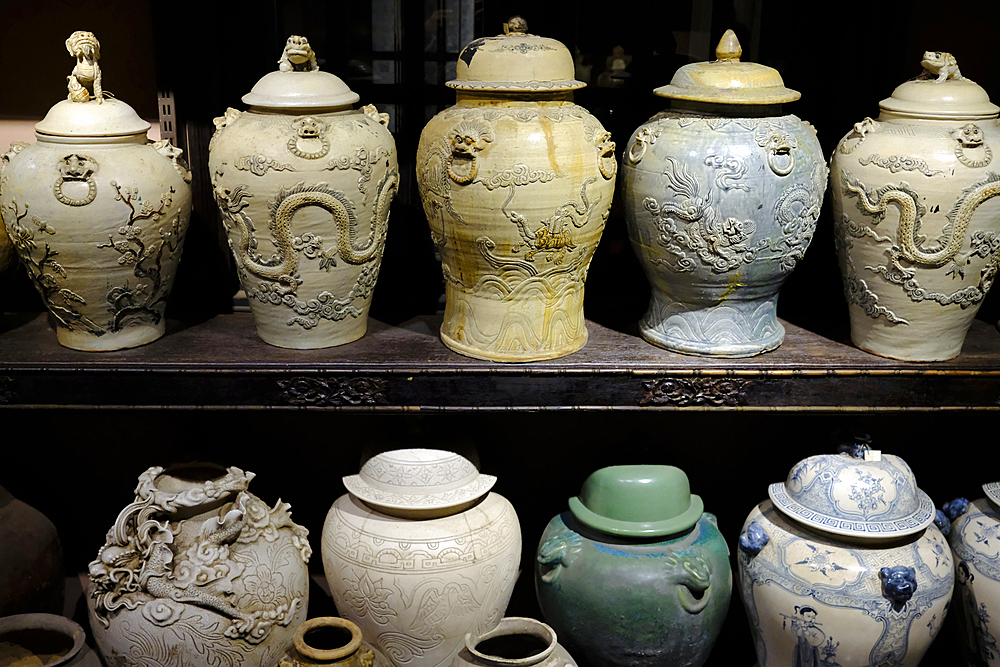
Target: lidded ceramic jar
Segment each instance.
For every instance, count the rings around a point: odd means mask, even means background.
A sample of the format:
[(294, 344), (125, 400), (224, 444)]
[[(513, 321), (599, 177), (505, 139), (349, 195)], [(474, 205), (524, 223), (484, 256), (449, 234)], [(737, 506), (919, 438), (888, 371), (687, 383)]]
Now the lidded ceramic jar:
[(192, 466), (169, 469), (150, 468), (140, 476), (134, 500), (122, 509), (89, 569), (90, 583), (87, 598), (91, 630), (105, 662), (116, 667), (155, 665), (167, 667), (223, 663), (235, 667), (268, 667), (291, 645), (294, 629), (307, 619), (309, 585), (307, 563), (311, 555), (307, 530), (291, 521), (289, 504), (279, 500), (271, 506), (246, 490), (255, 475), (234, 467)]
[(751, 628), (760, 667), (798, 667), (804, 665), (882, 665), (886, 667), (916, 667), (940, 629), (951, 599), (954, 581), (953, 558), (943, 535), (934, 522), (936, 510), (927, 495), (919, 489), (908, 465), (901, 458), (871, 450), (860, 441), (838, 455), (813, 455), (793, 466), (785, 481), (769, 485), (769, 498), (751, 510), (740, 536), (738, 562), (740, 591)]
[(656, 89), (654, 94), (671, 99), (671, 108), (657, 114), (635, 131), (623, 159), (623, 190), (627, 225), (633, 247), (651, 286), (650, 306), (639, 327), (646, 341), (676, 352), (717, 357), (746, 357), (773, 350), (781, 344), (785, 331), (776, 314), (778, 291), (810, 245), (826, 187), (827, 167), (813, 126), (785, 112), (781, 104), (799, 99), (800, 94), (785, 87), (778, 71), (762, 65), (740, 61), (742, 50), (734, 33), (728, 30), (718, 45), (716, 61), (686, 65), (677, 71), (670, 84)]
[(69, 78), (69, 98), (54, 105), (35, 127), (37, 143), (14, 142), (0, 160), (0, 215), (20, 260), (53, 317), (59, 344), (78, 350), (103, 351), (140, 346), (164, 335), (166, 302), (177, 270), (191, 207), (190, 172), (179, 160), (181, 153), (166, 140), (151, 143), (146, 136), (150, 127), (128, 104), (104, 94), (100, 65), (100, 46), (93, 33), (77, 31), (66, 42), (67, 49), (77, 62)]
[(961, 76), (956, 59), (949, 53), (926, 52), (921, 63), (925, 69), (918, 77), (897, 87), (890, 98), (881, 101), (879, 119), (864, 118), (842, 139), (831, 158), (831, 184), (837, 248), (850, 316), (852, 342), (862, 349), (883, 356), (912, 361), (946, 360), (959, 355), (968, 329), (996, 275), (1000, 254), (1000, 182), (992, 148), (1000, 146), (998, 110), (981, 87)]
[(731, 597), (732, 581), (728, 548), (713, 514), (704, 512), (701, 497), (692, 494), (685, 473), (674, 466), (628, 465), (603, 468), (587, 477), (579, 496), (569, 499), (569, 511), (552, 518), (541, 536), (535, 562), (535, 583), (539, 604), (546, 622), (553, 627), (570, 653), (584, 666), (661, 667), (694, 667), (705, 663), (722, 627)]
[(433, 117), (422, 132), (417, 153), (417, 180), (432, 239), (441, 258), (447, 301), (440, 337), (448, 348), (471, 357), (508, 363), (557, 358), (581, 349), (588, 337), (583, 312), (584, 282), (612, 203), (617, 165), (610, 135), (588, 111), (572, 102), (572, 91), (586, 86), (574, 78), (573, 59), (564, 45), (555, 40), (529, 34), (524, 20), (514, 16), (505, 26), (505, 35), (474, 40), (458, 55), (457, 78), (446, 85), (456, 90), (456, 104)]
[(251, 107), (244, 113), (231, 108), (214, 121), (217, 129), (210, 143), (209, 167), (215, 194), (243, 288), (247, 295), (260, 338), (271, 345), (299, 349), (328, 347), (352, 342), (366, 333), (368, 313), (384, 249), (391, 201), (397, 190), (399, 180), (395, 144), (387, 128), (388, 114), (379, 114), (372, 104), (355, 111), (352, 105), (361, 98), (336, 76), (319, 70), (315, 54), (304, 37), (290, 36), (276, 70), (264, 76), (242, 100)]
[(984, 666), (995, 667), (1000, 665), (1000, 648), (997, 643), (1000, 636), (1000, 542), (1000, 481), (982, 485), (986, 497), (970, 502), (961, 498), (946, 504), (945, 511), (953, 519), (948, 537), (955, 559), (956, 573), (956, 587), (953, 611), (958, 617), (966, 665), (978, 667)]
[(465, 645), (452, 662), (451, 667), (578, 667), (576, 663), (567, 651), (558, 643), (555, 631), (546, 624), (531, 618), (515, 617), (504, 617), (496, 628), (481, 634), (468, 634), (465, 639)]
[(435, 667), (449, 664), (463, 647), (466, 634), (480, 634), (497, 627), (509, 602), (520, 560), (520, 529), (514, 507), (503, 497), (490, 491), (497, 478), (481, 474), (470, 460), (451, 452), (428, 449), (405, 449), (379, 453), (364, 462), (359, 473), (343, 478), (348, 493), (336, 500), (328, 513), (323, 530), (323, 560), (326, 577), (339, 614), (357, 624), (374, 650), (398, 667)]

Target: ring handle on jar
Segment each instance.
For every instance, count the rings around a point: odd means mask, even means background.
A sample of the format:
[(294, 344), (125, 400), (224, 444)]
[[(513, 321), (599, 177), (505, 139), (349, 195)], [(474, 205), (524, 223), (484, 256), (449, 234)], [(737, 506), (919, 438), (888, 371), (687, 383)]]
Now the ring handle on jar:
[[(446, 164), (447, 172), (450, 178), (455, 182), (460, 185), (468, 184), (475, 180), (478, 173), (478, 157), (475, 151), (466, 154), (460, 153), (453, 149), (452, 153), (448, 156)], [(452, 166), (457, 155), (463, 160), (472, 160), (468, 173), (464, 176), (459, 175), (454, 170)]]
[[(969, 168), (981, 168), (989, 165), (992, 159), (992, 151), (984, 140), (981, 128), (973, 123), (969, 123), (951, 133), (958, 142), (955, 151), (955, 155), (959, 162)], [(979, 149), (983, 149), (982, 159), (976, 160), (971, 158), (964, 153), (968, 149)]]
[[(610, 132), (605, 132), (598, 137), (596, 142), (599, 152), (599, 168), (602, 175), (606, 180), (610, 180), (614, 178), (617, 172), (617, 162), (614, 155), (616, 148), (615, 142), (611, 140), (611, 136)], [(607, 166), (610, 161), (611, 167)]]
[[(795, 162), (795, 157), (792, 151), (792, 147), (784, 144), (769, 149), (767, 155), (767, 161), (768, 165), (775, 174), (779, 176), (786, 176), (792, 172)], [(778, 156), (782, 156), (780, 160)]]
[(576, 535), (561, 533), (548, 539), (539, 547), (536, 559), (539, 564), (550, 567), (549, 571), (543, 573), (540, 577), (544, 583), (552, 583), (556, 581), (564, 567), (571, 565), (580, 549), (580, 537)]
[(659, 130), (654, 130), (648, 127), (643, 127), (637, 134), (633, 143), (630, 147), (628, 153), (629, 162), (633, 165), (638, 164), (644, 156), (648, 145), (653, 145), (662, 132)]
[[(98, 163), (92, 158), (79, 154), (72, 154), (64, 157), (58, 166), (59, 176), (53, 187), (55, 198), (61, 203), (71, 206), (81, 206), (86, 205), (94, 201), (97, 195), (97, 184), (92, 175), (98, 170)], [(81, 198), (73, 198), (63, 192), (63, 187), (66, 182), (86, 183), (88, 190), (86, 195)]]
[(759, 554), (770, 540), (769, 536), (757, 522), (753, 521), (747, 527), (740, 536), (739, 541), (739, 550), (752, 558)]
[[(330, 149), (330, 142), (324, 133), (329, 129), (329, 125), (322, 120), (312, 116), (306, 116), (297, 119), (293, 122), (292, 127), (294, 134), (287, 143), (287, 148), (292, 154), (304, 159), (318, 159), (327, 155)], [(303, 140), (320, 140), (321, 148), (317, 151), (310, 152), (301, 149), (298, 143)]]

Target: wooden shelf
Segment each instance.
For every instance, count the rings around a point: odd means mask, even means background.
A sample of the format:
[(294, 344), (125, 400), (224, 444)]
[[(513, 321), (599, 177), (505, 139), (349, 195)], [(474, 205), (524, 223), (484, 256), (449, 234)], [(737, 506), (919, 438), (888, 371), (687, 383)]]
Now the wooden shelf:
[(503, 364), (466, 358), (445, 348), (437, 336), (441, 318), (421, 316), (395, 327), (371, 320), (368, 335), (349, 345), (318, 350), (286, 350), (260, 342), (249, 314), (220, 315), (191, 327), (172, 321), (164, 338), (143, 347), (107, 353), (80, 352), (60, 347), (45, 315), (7, 315), (0, 319), (0, 407), (299, 409), (369, 411), (554, 410), (761, 410), (821, 411), (1000, 410), (1000, 333), (986, 322), (975, 321), (961, 356), (948, 362), (914, 363), (881, 358), (784, 322), (787, 332), (784, 344), (774, 352), (748, 359), (709, 359), (675, 354), (650, 345), (637, 336), (588, 323), (590, 338), (584, 349), (561, 359), (525, 364)]

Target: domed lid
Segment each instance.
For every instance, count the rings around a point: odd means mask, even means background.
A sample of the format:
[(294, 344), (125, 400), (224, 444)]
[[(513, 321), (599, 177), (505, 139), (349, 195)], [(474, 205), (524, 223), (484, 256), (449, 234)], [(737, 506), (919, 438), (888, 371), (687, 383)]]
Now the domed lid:
[(559, 41), (527, 33), (527, 23), (520, 17), (514, 16), (504, 26), (505, 35), (475, 39), (460, 52), (457, 65), (457, 78), (445, 85), (458, 90), (508, 92), (550, 92), (571, 91), (585, 87), (585, 83), (574, 79), (575, 69), (572, 57), (568, 49)]
[(452, 452), (428, 449), (403, 449), (376, 454), (364, 463), (359, 474), (344, 477), (343, 482), (349, 492), (369, 504), (391, 509), (408, 510), (444, 509), (473, 501), (483, 496), (492, 488), (496, 481), (494, 476), (480, 474), (475, 465), (466, 458)]
[(701, 518), (704, 508), (701, 497), (691, 494), (688, 478), (678, 467), (660, 465), (624, 465), (602, 468), (593, 473), (585, 480), (579, 496), (569, 499), (569, 507), (575, 518), (585, 525), (605, 533), (635, 537), (655, 537), (677, 533), (691, 528)]
[(35, 127), (38, 133), (47, 135), (73, 137), (112, 137), (146, 133), (150, 128), (150, 124), (140, 118), (128, 104), (118, 100), (104, 97), (108, 94), (103, 90), (101, 72), (98, 62), (100, 58), (100, 44), (92, 32), (76, 31), (66, 41), (67, 51), (78, 60), (68, 79), (68, 99), (56, 103)]
[(248, 94), (242, 97), (242, 101), (248, 105), (271, 108), (324, 108), (350, 105), (360, 100), (360, 96), (354, 92), (337, 76), (319, 70), (315, 53), (305, 37), (293, 35), (288, 38), (279, 62), (279, 70), (266, 75), (259, 80)]
[(924, 70), (917, 77), (898, 86), (890, 97), (880, 102), (880, 108), (885, 111), (919, 118), (936, 119), (987, 119), (997, 117), (1000, 107), (991, 103), (985, 90), (975, 83), (961, 75), (956, 59), (951, 53), (926, 51), (921, 61)]
[(1000, 482), (992, 482), (983, 485), (983, 489), (989, 499), (998, 506), (1000, 506)]
[(742, 49), (734, 32), (728, 29), (720, 41), (716, 51), (717, 61), (687, 64), (676, 71), (669, 85), (654, 89), (654, 94), (667, 98), (725, 104), (757, 105), (778, 104), (797, 100), (802, 96), (799, 92), (786, 88), (777, 70), (757, 63), (741, 62)]
[(930, 498), (917, 487), (912, 471), (902, 459), (870, 449), (867, 444), (860, 444), (839, 455), (819, 455), (806, 458), (793, 467), (784, 483), (774, 483), (769, 488), (769, 497), (779, 510), (801, 523), (824, 532), (853, 537), (874, 538), (899, 537), (919, 532), (931, 524), (935, 517), (935, 508)]

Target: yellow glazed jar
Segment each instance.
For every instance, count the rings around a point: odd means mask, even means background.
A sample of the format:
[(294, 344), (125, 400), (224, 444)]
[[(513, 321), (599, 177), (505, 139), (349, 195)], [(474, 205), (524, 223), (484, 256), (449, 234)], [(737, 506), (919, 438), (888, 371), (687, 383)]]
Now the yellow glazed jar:
[(586, 85), (575, 79), (571, 54), (559, 41), (528, 34), (525, 22), (516, 16), (505, 27), (505, 35), (474, 40), (460, 53), (456, 79), (446, 84), (457, 91), (457, 104), (435, 116), (422, 131), (417, 154), (417, 181), (434, 243), (440, 255), (446, 288), (446, 308), (440, 336), (447, 347), (466, 356), (505, 362), (523, 362), (561, 357), (580, 349), (588, 340), (583, 311), (584, 284), (590, 263), (601, 236), (613, 197), (617, 167), (610, 135), (588, 111), (572, 102), (572, 91)]

